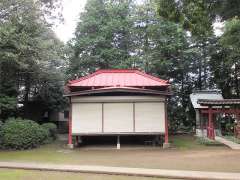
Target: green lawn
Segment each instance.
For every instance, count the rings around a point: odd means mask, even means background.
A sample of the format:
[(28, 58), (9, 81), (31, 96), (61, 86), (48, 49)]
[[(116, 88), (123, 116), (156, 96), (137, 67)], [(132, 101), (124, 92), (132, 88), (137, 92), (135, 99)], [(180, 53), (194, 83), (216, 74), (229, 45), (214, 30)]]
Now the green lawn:
[(40, 171), (20, 170), (16, 170), (0, 169), (0, 179), (11, 180), (46, 180), (44, 179), (51, 180), (78, 180), (163, 180), (165, 179), (157, 178), (137, 177), (133, 176), (129, 176), (109, 175), (95, 174), (79, 173), (59, 172)]
[(175, 136), (170, 138), (170, 142), (172, 145), (172, 147), (174, 147), (180, 150), (186, 150), (199, 149), (203, 149), (207, 147), (203, 144), (199, 143), (198, 139), (194, 136), (181, 135), (179, 136)]
[[(170, 141), (174, 147), (180, 150), (186, 150), (203, 149), (207, 149), (207, 147), (211, 148), (219, 146), (224, 146), (224, 145), (216, 141), (207, 140), (202, 138), (198, 138), (194, 136), (184, 135), (180, 135), (182, 136), (175, 136), (170, 139)], [(211, 146), (213, 147), (208, 147)]]

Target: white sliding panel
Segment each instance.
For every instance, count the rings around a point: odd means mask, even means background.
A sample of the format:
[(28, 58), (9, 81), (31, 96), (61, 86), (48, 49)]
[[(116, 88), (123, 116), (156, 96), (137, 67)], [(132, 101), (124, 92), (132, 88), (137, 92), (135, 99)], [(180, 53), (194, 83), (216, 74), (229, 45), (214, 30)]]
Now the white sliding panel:
[(164, 103), (160, 102), (139, 103), (141, 102), (137, 103), (135, 103), (135, 131), (138, 132), (159, 132), (164, 133), (165, 131), (165, 114)]
[(73, 134), (82, 133), (97, 133), (102, 132), (102, 104), (100, 103), (73, 103), (72, 106), (72, 132)]
[(104, 133), (117, 132), (115, 133), (122, 132), (133, 132), (133, 103), (104, 103)]

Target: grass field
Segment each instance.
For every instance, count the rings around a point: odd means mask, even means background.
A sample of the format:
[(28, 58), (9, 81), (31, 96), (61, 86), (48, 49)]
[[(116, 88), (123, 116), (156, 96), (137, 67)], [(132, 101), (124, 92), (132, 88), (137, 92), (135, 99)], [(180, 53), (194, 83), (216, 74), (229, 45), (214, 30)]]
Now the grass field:
[(66, 142), (61, 142), (57, 141), (54, 143), (49, 145), (45, 145), (37, 149), (21, 151), (0, 151), (0, 160), (3, 161), (30, 162), (52, 163), (61, 164), (91, 165), (117, 166), (132, 167), (155, 168), (168, 169), (193, 170), (231, 172), (240, 172), (240, 168), (238, 159), (240, 159), (240, 152), (231, 150), (224, 146), (206, 146), (199, 143), (194, 136), (176, 136), (171, 139), (174, 148), (164, 150), (160, 147), (156, 148), (146, 148), (142, 149), (132, 148), (123, 148), (120, 150), (104, 148), (106, 149), (98, 149), (76, 148), (70, 151), (66, 146)]
[(109, 175), (95, 174), (79, 173), (59, 172), (38, 171), (22, 170), (16, 170), (0, 169), (0, 179), (11, 180), (165, 180), (167, 179), (153, 178), (141, 177), (127, 176)]

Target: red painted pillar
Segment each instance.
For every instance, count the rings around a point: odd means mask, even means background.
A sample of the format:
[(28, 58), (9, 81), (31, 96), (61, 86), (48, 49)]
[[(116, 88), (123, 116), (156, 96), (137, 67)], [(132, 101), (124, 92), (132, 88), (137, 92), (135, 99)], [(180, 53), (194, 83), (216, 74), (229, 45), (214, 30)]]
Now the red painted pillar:
[(167, 103), (165, 99), (165, 132), (164, 143), (167, 144), (169, 143), (168, 130), (168, 123), (167, 110)]
[(68, 137), (68, 144), (71, 145), (72, 145), (72, 108), (71, 97), (69, 98), (70, 102), (69, 113), (68, 126), (69, 130)]
[(213, 139), (215, 139), (214, 127), (213, 120), (213, 115), (212, 108), (213, 107), (209, 106), (208, 111), (208, 131), (207, 129), (208, 138)]

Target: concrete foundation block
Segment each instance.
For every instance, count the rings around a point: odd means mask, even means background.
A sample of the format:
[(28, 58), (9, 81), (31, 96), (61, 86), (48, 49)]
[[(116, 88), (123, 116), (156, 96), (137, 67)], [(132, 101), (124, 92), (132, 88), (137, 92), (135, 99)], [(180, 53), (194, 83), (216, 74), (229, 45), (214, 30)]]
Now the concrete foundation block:
[(119, 151), (120, 147), (120, 143), (117, 144), (117, 148)]
[(71, 149), (75, 148), (74, 147), (74, 145), (72, 144), (68, 144), (68, 148)]
[(163, 149), (165, 149), (170, 148), (170, 143), (163, 143)]

